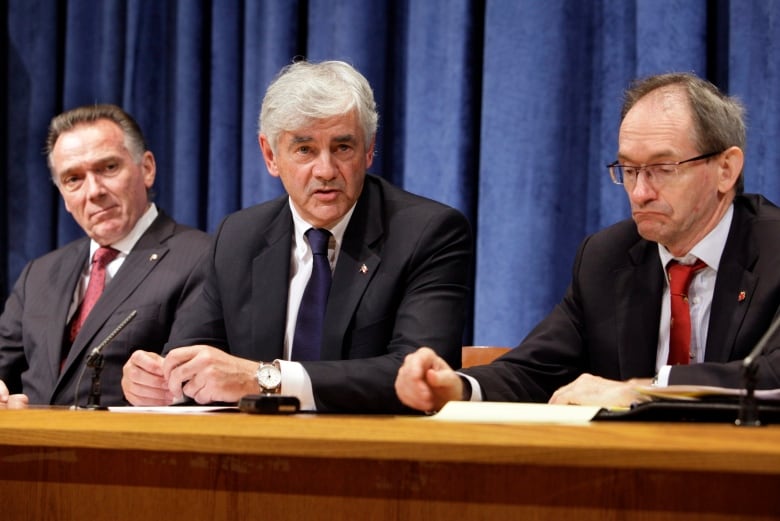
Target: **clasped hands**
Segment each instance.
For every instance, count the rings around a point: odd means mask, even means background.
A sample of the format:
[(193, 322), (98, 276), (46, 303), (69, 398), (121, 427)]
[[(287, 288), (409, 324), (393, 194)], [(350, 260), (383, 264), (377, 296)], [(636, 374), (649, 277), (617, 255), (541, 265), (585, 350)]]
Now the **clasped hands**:
[(206, 404), (216, 402), (235, 402), (245, 395), (257, 392), (258, 385), (254, 376), (258, 363), (233, 356), (215, 347), (203, 345), (174, 348), (164, 357), (152, 352), (138, 350), (133, 353), (123, 368), (122, 387), (126, 399), (133, 405), (162, 406), (177, 403), (188, 397), (200, 404)]

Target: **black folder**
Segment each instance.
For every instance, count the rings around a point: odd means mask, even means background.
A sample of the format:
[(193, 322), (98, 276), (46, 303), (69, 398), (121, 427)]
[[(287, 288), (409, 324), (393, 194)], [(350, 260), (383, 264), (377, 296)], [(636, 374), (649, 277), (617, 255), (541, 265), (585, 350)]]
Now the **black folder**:
[[(627, 409), (601, 409), (592, 421), (626, 421), (649, 422), (690, 422), (733, 423), (738, 419), (740, 408), (739, 400), (705, 400), (691, 401), (663, 400), (655, 400), (635, 404)], [(780, 423), (780, 402), (758, 401), (758, 408), (759, 419), (762, 425)]]

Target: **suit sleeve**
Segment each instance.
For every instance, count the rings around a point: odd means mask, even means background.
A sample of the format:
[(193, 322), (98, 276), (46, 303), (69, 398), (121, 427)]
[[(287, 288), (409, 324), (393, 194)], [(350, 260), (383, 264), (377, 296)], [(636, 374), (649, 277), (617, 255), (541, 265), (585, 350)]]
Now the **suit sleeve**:
[(490, 364), (465, 369), (461, 372), (476, 378), (481, 387), (483, 401), (547, 402), (554, 391), (578, 377), (587, 363), (584, 318), (583, 285), (580, 280), (588, 239), (580, 247), (575, 260), (572, 280), (564, 297), (553, 309), (522, 341), (518, 346)]
[(5, 304), (4, 310), (0, 318), (0, 380), (3, 380), (11, 393), (22, 393), (21, 374), (28, 368), (23, 348), (23, 332), (22, 323), (25, 301), (25, 281), (29, 273), (31, 262), (23, 270)]
[(221, 301), (216, 283), (216, 278), (213, 259), (215, 247), (213, 243), (201, 257), (188, 279), (183, 292), (181, 304), (178, 309), (176, 319), (173, 324), (169, 340), (164, 347), (163, 354), (167, 354), (172, 349), (183, 346), (199, 344), (207, 344), (228, 351), (224, 321), (222, 313)]

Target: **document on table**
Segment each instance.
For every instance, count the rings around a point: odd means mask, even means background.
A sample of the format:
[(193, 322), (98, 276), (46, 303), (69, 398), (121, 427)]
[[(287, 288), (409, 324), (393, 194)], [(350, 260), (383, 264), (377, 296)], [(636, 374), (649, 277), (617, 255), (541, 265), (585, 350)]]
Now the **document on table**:
[(109, 407), (109, 412), (132, 413), (149, 413), (172, 414), (198, 414), (211, 413), (234, 412), (238, 412), (237, 406), (216, 405), (218, 406), (115, 406)]
[(450, 401), (439, 412), (426, 418), (435, 421), (467, 422), (476, 423), (544, 423), (569, 424), (585, 424), (592, 420), (602, 408), (598, 406), (558, 405), (531, 403), (490, 402)]

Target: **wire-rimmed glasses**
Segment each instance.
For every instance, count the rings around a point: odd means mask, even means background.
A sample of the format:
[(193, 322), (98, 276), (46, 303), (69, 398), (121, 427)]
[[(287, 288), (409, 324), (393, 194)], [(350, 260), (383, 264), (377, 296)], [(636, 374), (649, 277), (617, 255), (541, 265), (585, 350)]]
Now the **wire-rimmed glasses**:
[(667, 182), (668, 180), (677, 176), (679, 166), (688, 163), (709, 158), (722, 153), (724, 151), (717, 151), (704, 154), (680, 161), (668, 163), (660, 163), (640, 165), (629, 165), (621, 164), (616, 161), (607, 165), (611, 179), (616, 185), (624, 185), (631, 187), (635, 185), (640, 172), (644, 171), (648, 182), (655, 186), (659, 186)]

